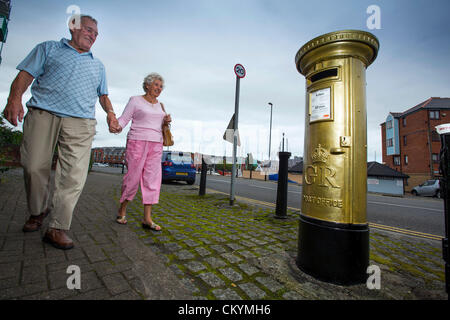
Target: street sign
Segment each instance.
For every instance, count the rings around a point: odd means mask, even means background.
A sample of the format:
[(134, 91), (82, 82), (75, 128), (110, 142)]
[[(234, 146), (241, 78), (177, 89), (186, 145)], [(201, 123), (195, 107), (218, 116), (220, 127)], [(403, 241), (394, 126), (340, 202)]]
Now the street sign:
[(244, 78), (246, 74), (245, 68), (240, 64), (236, 64), (234, 68), (234, 71), (237, 77), (242, 78)]
[(447, 124), (442, 124), (435, 127), (438, 133), (439, 134), (443, 134), (450, 133), (450, 123), (445, 123)]
[(237, 145), (240, 146), (241, 144), (240, 139), (239, 132), (237, 129), (235, 132), (234, 128), (234, 124), (235, 118), (234, 113), (227, 127), (223, 136), (223, 139), (233, 144), (234, 142), (234, 136), (236, 132), (237, 138)]

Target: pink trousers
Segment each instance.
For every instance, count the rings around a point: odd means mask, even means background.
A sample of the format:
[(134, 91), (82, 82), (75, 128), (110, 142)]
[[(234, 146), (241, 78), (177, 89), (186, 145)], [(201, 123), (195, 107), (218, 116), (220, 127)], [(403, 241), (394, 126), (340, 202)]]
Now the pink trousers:
[(124, 175), (120, 203), (126, 200), (132, 201), (135, 196), (140, 184), (143, 204), (156, 204), (159, 200), (162, 176), (161, 161), (163, 150), (163, 144), (158, 142), (145, 141), (141, 140), (133, 140), (129, 139), (127, 142), (126, 153), (125, 158), (127, 166), (127, 173)]

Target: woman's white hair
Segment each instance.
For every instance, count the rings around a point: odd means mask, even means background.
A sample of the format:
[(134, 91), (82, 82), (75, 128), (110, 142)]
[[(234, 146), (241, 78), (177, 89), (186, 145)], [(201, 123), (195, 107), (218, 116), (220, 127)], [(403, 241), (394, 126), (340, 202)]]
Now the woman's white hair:
[(153, 72), (154, 73), (151, 73), (144, 78), (143, 85), (142, 84), (144, 92), (147, 92), (146, 85), (150, 85), (153, 81), (158, 80), (160, 80), (162, 84), (163, 89), (164, 87), (164, 80), (162, 76), (157, 73)]
[(84, 19), (86, 19), (90, 20), (96, 24), (97, 25), (98, 23), (96, 19), (89, 15), (79, 14), (73, 14), (69, 20), (68, 24), (69, 28), (69, 32), (72, 34), (74, 28), (79, 29), (81, 28), (81, 24)]

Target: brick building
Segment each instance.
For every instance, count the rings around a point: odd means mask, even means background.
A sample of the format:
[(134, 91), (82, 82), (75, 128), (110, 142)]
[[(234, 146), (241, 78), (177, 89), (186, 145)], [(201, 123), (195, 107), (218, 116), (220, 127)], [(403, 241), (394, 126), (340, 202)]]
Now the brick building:
[(94, 148), (92, 149), (93, 157), (94, 162), (99, 163), (118, 164), (122, 164), (125, 158), (125, 148), (123, 147), (101, 147), (99, 148)]
[(381, 124), (382, 144), (382, 157), (383, 163), (395, 170), (410, 176), (404, 190), (409, 191), (415, 186), (425, 181), (425, 180), (439, 176), (439, 156), (441, 144), (439, 135), (436, 131), (436, 126), (445, 123), (450, 123), (450, 98), (440, 98), (432, 97), (427, 100), (403, 112), (391, 112), (387, 117), (385, 122)]

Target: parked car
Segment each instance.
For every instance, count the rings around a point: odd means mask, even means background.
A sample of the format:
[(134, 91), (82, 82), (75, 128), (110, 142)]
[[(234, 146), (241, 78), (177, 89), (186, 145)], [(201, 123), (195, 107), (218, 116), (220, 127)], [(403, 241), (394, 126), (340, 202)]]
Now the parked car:
[(194, 184), (196, 176), (196, 170), (193, 162), (192, 157), (190, 152), (168, 151), (163, 151), (162, 162), (161, 160), (162, 168), (162, 182), (171, 181), (186, 181), (190, 185)]
[(421, 195), (426, 196), (431, 196), (440, 198), (441, 196), (441, 192), (439, 183), (439, 179), (434, 179), (432, 180), (428, 180), (420, 185), (413, 188), (411, 192), (412, 194), (417, 196)]
[(100, 163), (94, 163), (93, 165), (100, 167), (108, 167), (108, 164)]

